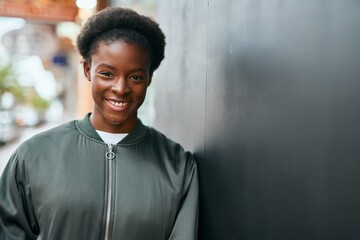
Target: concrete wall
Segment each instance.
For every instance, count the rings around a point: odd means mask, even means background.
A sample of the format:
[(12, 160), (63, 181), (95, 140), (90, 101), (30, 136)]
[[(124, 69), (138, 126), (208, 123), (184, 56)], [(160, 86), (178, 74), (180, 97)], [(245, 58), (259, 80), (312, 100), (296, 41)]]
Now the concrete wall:
[(156, 74), (154, 83), (156, 87), (156, 123), (158, 128), (196, 154), (199, 166), (201, 189), (200, 239), (215, 240), (246, 239), (303, 240), (360, 239), (360, 26), (360, 2), (352, 0), (266, 0), (181, 0), (175, 1), (158, 1), (158, 19), (167, 36), (166, 59)]

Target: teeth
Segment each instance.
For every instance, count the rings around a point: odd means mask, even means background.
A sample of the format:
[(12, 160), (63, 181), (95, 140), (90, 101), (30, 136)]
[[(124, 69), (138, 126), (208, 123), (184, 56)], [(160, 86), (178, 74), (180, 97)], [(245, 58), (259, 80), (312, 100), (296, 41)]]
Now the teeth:
[(122, 107), (123, 106), (128, 105), (128, 102), (119, 102), (111, 100), (108, 100), (108, 102), (109, 102), (113, 105), (118, 107), (118, 106)]

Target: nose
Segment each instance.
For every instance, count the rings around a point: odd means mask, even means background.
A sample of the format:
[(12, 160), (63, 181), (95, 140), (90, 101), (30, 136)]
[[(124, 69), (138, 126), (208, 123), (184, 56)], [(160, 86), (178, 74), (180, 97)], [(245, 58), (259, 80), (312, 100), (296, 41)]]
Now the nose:
[(129, 88), (128, 83), (125, 78), (119, 78), (115, 80), (112, 86), (112, 91), (118, 94), (123, 94), (129, 92), (130, 89)]

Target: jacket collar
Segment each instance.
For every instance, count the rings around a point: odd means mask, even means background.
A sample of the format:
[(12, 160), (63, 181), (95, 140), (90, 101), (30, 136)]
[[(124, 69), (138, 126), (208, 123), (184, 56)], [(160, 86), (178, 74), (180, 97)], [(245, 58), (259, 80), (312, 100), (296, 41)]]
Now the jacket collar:
[[(137, 119), (137, 124), (134, 130), (129, 133), (125, 138), (121, 140), (118, 144), (122, 145), (123, 144), (133, 144), (138, 142), (142, 140), (146, 135), (148, 131), (148, 127), (147, 127), (142, 123), (140, 119)], [(83, 119), (79, 120), (76, 121), (76, 124), (81, 132), (87, 136), (93, 139), (100, 141), (102, 141), (101, 137), (98, 134), (93, 126), (90, 121), (90, 117), (91, 113), (88, 113)]]

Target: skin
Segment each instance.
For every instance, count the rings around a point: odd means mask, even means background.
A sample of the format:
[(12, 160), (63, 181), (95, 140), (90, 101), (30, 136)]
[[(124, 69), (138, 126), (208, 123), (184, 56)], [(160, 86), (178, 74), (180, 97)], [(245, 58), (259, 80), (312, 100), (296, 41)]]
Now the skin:
[(107, 45), (103, 43), (99, 43), (97, 50), (91, 57), (91, 63), (84, 61), (83, 66), (85, 76), (91, 83), (91, 88), (94, 105), (90, 120), (95, 129), (111, 133), (129, 133), (135, 128), (137, 121), (137, 111), (145, 99), (147, 88), (151, 84), (152, 74), (150, 71), (150, 57), (148, 52), (136, 44), (131, 44), (120, 40)]

